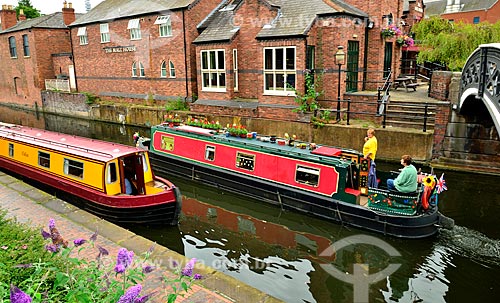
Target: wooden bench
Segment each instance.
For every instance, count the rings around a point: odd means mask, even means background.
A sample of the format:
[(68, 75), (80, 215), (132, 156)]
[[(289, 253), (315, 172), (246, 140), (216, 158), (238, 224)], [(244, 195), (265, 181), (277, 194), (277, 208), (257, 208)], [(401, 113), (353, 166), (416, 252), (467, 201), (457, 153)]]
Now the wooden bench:
[(416, 91), (416, 89), (419, 85), (419, 83), (407, 83), (406, 86), (407, 90), (409, 88), (413, 88), (414, 91)]

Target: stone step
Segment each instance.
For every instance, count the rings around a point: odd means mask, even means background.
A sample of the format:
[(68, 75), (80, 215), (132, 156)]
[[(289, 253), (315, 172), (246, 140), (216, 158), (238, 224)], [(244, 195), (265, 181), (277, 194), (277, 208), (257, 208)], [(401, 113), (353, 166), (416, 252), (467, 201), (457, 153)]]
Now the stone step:
[[(423, 129), (424, 124), (423, 120), (419, 121), (412, 121), (396, 120), (392, 119), (390, 120), (386, 120), (386, 125), (388, 125), (394, 127), (410, 128), (419, 129)], [(427, 120), (426, 126), (427, 130), (433, 130), (435, 125), (433, 121), (431, 121)]]

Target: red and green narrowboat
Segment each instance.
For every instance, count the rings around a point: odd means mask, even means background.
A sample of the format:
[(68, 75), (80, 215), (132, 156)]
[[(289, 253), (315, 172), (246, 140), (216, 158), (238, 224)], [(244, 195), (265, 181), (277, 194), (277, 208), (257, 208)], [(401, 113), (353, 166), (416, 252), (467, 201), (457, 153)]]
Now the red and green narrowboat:
[(327, 146), (317, 146), (303, 142), (291, 142), (290, 138), (278, 138), (254, 135), (232, 136), (227, 132), (215, 131), (199, 127), (183, 125), (162, 124), (152, 127), (150, 141), (141, 140), (141, 144), (148, 145), (153, 168), (159, 174), (180, 176), (278, 205), (285, 209), (293, 209), (344, 224), (398, 237), (413, 238), (429, 237), (437, 233), (441, 218), (437, 208), (437, 195), (433, 193), (431, 206), (424, 211), (420, 208), (423, 190), (410, 194), (393, 193), (387, 190), (368, 187), (369, 160), (364, 158), (362, 154), (354, 150)]
[[(169, 181), (154, 174), (151, 168), (148, 152), (140, 148), (22, 126), (0, 122), (0, 168), (11, 172), (24, 178), (28, 178), (57, 190), (71, 195), (71, 202), (84, 209), (104, 219), (118, 223), (126, 223), (177, 224), (181, 208), (181, 195), (179, 189)], [(127, 177), (131, 185), (128, 193), (125, 183)]]

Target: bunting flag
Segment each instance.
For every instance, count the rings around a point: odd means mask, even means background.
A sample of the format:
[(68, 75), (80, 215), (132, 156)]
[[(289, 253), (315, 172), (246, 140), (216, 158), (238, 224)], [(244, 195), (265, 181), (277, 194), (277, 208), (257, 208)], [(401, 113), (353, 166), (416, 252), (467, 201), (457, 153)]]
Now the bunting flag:
[(436, 186), (436, 190), (437, 194), (439, 194), (444, 191), (447, 190), (446, 181), (444, 179), (444, 174), (443, 172), (441, 176), (438, 180)]

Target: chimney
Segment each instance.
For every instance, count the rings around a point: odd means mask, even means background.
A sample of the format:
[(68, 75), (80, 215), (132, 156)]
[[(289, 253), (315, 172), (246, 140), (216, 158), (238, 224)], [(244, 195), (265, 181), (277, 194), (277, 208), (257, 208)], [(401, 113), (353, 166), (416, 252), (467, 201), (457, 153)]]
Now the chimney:
[(16, 11), (14, 9), (12, 5), (2, 5), (2, 10), (0, 11), (0, 15), (1, 29), (4, 30), (16, 25), (17, 23)]
[(26, 15), (24, 13), (23, 9), (20, 9), (19, 12), (18, 20), (21, 21), (23, 21), (27, 19)]
[(64, 1), (64, 5), (62, 10), (63, 16), (63, 23), (64, 21), (65, 25), (68, 25), (72, 23), (76, 20), (75, 11), (73, 7), (71, 2), (69, 3), (66, 1)]

